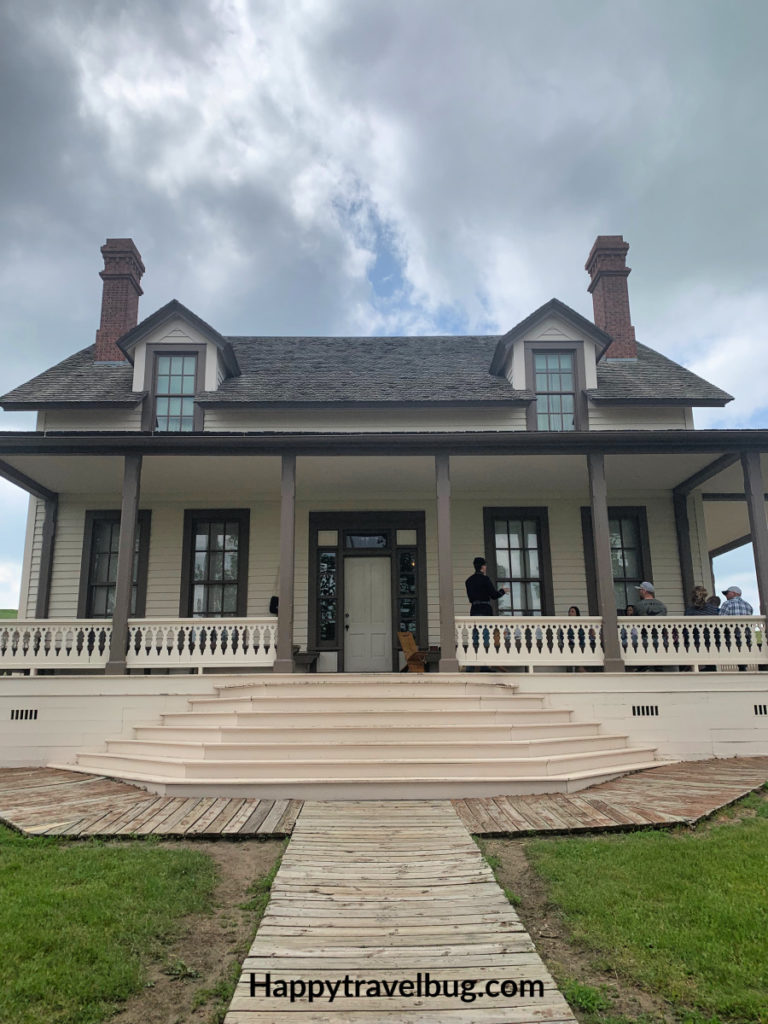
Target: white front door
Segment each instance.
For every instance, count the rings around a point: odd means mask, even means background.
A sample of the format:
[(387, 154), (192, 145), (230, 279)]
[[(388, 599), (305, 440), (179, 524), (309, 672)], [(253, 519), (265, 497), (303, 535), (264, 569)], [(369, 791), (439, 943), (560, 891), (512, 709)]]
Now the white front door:
[(345, 614), (344, 618), (345, 636), (344, 659), (344, 670), (350, 672), (392, 672), (392, 645), (390, 561), (388, 557), (356, 557), (344, 559), (344, 572)]

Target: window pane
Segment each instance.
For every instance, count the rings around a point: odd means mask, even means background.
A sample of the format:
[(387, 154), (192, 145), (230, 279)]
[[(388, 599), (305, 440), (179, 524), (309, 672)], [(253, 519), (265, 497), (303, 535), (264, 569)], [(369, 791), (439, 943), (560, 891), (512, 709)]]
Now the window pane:
[(345, 543), (347, 548), (360, 549), (358, 548), (379, 549), (388, 547), (388, 537), (386, 534), (379, 533), (375, 534), (351, 534), (346, 536)]
[(194, 580), (197, 581), (204, 580), (207, 575), (207, 556), (205, 552), (194, 552), (194, 565), (193, 572)]
[(183, 357), (175, 356), (170, 359), (170, 370), (172, 374), (178, 374), (182, 373), (184, 362)]
[(629, 549), (624, 552), (624, 575), (628, 577), (639, 578), (641, 574), (639, 562), (639, 552), (635, 550)]
[(510, 569), (510, 552), (507, 550), (496, 550), (496, 561), (497, 565), (496, 572), (497, 578), (509, 579), (511, 574)]
[(234, 614), (237, 610), (237, 585), (226, 585), (223, 589), (223, 612), (226, 614)]
[(223, 576), (225, 580), (237, 580), (238, 576), (238, 552), (228, 551), (223, 557)]
[(209, 558), (208, 576), (210, 580), (221, 580), (223, 576), (223, 553), (212, 553)]
[(225, 531), (224, 524), (221, 522), (210, 523), (210, 548), (217, 551), (223, 549), (225, 541)]
[(196, 616), (206, 615), (205, 598), (206, 590), (205, 586), (200, 585), (196, 585), (193, 590), (193, 607), (192, 614)]

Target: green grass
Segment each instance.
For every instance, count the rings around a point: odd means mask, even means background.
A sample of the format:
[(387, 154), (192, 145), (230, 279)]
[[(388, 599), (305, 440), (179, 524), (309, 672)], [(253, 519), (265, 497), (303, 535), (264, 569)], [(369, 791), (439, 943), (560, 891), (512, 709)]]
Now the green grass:
[(740, 805), (755, 811), (755, 817), (734, 823), (716, 825), (700, 832), (650, 832), (593, 839), (581, 838), (533, 842), (528, 849), (533, 867), (550, 883), (550, 896), (562, 909), (575, 941), (597, 955), (596, 965), (670, 1001), (679, 1011), (679, 1019), (694, 1022), (768, 1022), (768, 804), (762, 795), (753, 795)]
[(0, 619), (16, 619), (18, 615), (17, 610), (13, 609), (0, 609)]
[(96, 1024), (111, 1015), (117, 1005), (142, 988), (145, 981), (143, 964), (162, 954), (162, 944), (175, 934), (180, 917), (209, 909), (217, 873), (213, 861), (204, 854), (140, 842), (110, 847), (98, 842), (74, 843), (60, 840), (28, 839), (0, 827), (0, 1020), (5, 1024)]

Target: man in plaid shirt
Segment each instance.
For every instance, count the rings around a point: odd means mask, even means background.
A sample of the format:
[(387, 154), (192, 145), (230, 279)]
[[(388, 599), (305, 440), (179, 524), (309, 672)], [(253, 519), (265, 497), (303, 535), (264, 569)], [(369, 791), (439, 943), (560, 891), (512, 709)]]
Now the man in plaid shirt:
[(740, 616), (747, 615), (753, 615), (753, 609), (751, 605), (741, 597), (742, 591), (740, 587), (736, 586), (731, 586), (722, 592), (726, 596), (726, 601), (722, 604), (719, 610), (720, 615)]

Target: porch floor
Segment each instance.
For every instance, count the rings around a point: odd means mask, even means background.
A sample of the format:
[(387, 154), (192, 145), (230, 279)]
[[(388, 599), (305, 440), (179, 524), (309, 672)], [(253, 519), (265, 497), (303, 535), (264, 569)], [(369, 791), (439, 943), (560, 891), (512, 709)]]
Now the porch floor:
[[(153, 795), (135, 787), (103, 777), (66, 770), (33, 767), (0, 769), (0, 822), (26, 835), (57, 835), (110, 838), (153, 834), (158, 836), (197, 838), (245, 838), (251, 836), (283, 836), (291, 833), (302, 804), (301, 800), (212, 797), (173, 797)], [(570, 794), (522, 795), (454, 800), (452, 804), (470, 832), (483, 835), (506, 835), (560, 832), (604, 831), (693, 824), (754, 790), (768, 780), (768, 757), (746, 757), (675, 763), (641, 771)]]

